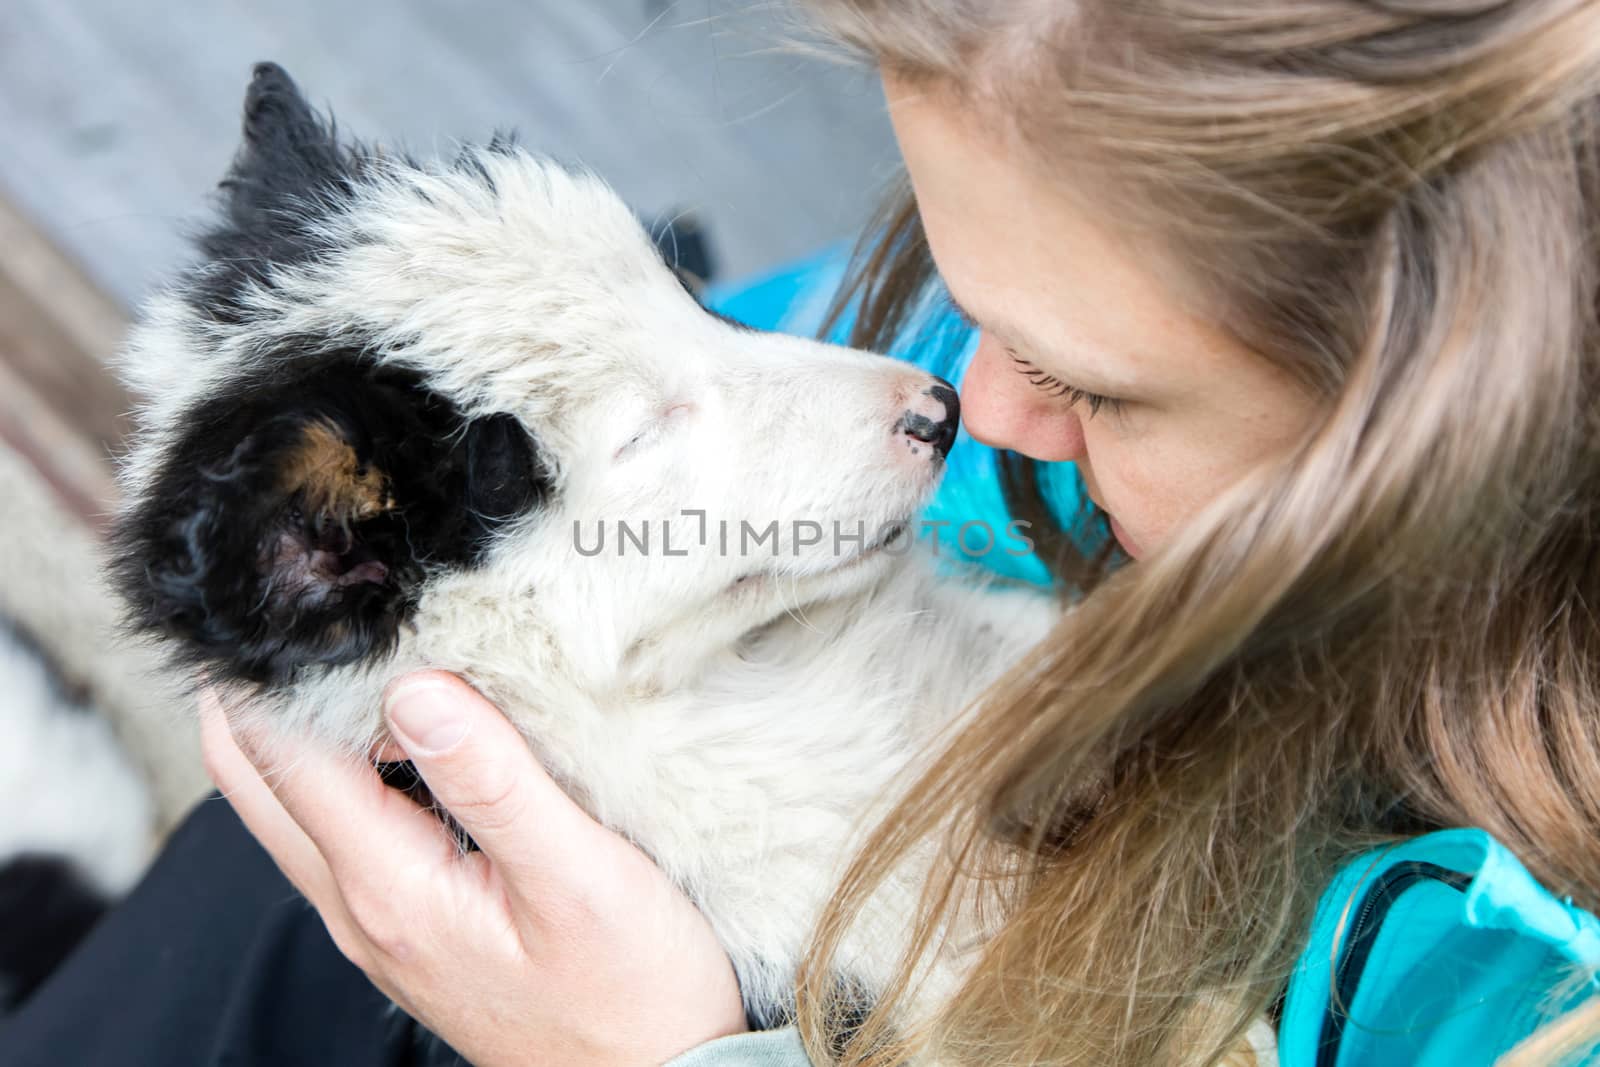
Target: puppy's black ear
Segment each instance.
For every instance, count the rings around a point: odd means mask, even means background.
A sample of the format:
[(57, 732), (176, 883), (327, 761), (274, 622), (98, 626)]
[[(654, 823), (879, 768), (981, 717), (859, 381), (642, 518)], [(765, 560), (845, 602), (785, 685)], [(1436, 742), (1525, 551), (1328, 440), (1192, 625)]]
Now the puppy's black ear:
[(179, 640), (188, 656), (217, 676), (279, 685), (309, 666), (347, 664), (389, 651), (427, 573), (441, 567), (472, 565), (482, 557), (498, 528), (536, 505), (550, 485), (531, 438), (518, 421), (505, 414), (470, 420), (407, 375), (350, 363), (272, 384), (257, 383), (198, 412), (118, 531), (118, 576), (138, 626)]
[(353, 175), (351, 155), (339, 145), (331, 119), (324, 119), (311, 108), (290, 76), (275, 63), (257, 64), (243, 102), (242, 143), (223, 185), (234, 210), (245, 212), (281, 207), (286, 200), (310, 197), (336, 190)]
[(373, 154), (358, 144), (341, 144), (331, 120), (316, 114), (282, 67), (266, 62), (256, 66), (244, 100), (241, 145), (219, 187), (221, 218), (195, 239), (203, 260), (185, 293), (196, 312), (219, 322), (236, 325), (249, 320), (249, 293), (273, 287), (275, 268), (313, 260), (333, 250), (326, 222), (357, 194)]

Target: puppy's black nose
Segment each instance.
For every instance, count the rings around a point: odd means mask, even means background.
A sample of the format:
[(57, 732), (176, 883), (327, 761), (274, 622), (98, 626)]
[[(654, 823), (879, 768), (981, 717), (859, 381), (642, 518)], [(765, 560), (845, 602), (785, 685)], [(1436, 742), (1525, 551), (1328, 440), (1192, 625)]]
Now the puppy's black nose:
[(933, 384), (916, 397), (903, 415), (897, 428), (911, 438), (931, 445), (940, 457), (947, 456), (953, 445), (959, 424), (959, 396), (949, 382), (936, 378)]

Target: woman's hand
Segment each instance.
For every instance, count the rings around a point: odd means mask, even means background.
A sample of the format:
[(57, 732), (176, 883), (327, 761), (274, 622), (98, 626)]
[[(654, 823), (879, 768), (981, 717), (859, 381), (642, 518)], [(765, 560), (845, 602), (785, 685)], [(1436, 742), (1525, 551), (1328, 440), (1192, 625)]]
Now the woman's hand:
[(381, 783), (373, 767), (352, 763), (315, 746), (232, 733), (215, 695), (202, 701), (202, 742), (210, 775), (246, 824), (320, 914), (337, 946), (390, 998), (479, 1067), (537, 1064), (657, 1065), (698, 1044), (746, 1028), (736, 979), (705, 918), (641, 852), (581, 811), (544, 772), (521, 737), (489, 702), (451, 675), (424, 671), (393, 684), (386, 700), (391, 732), (436, 797), (483, 850), (464, 856), (437, 818)]

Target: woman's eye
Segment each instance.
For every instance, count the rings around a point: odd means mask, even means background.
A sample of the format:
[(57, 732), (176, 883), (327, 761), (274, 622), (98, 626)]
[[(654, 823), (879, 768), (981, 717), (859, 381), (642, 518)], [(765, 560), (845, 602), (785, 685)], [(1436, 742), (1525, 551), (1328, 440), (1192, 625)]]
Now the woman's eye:
[[(1091, 418), (1102, 410), (1108, 410), (1113, 416), (1123, 413), (1125, 401), (1094, 393), (1071, 386), (1040, 370), (1013, 350), (1006, 348), (1006, 352), (1018, 371), (1028, 378), (1031, 384), (1050, 395), (1068, 398), (1068, 406), (1087, 405)], [(954, 313), (961, 323), (970, 330), (977, 331), (983, 329), (963, 308), (947, 295), (945, 302), (949, 310)]]
[(1114, 415), (1122, 412), (1124, 401), (1074, 387), (1040, 370), (1029, 361), (1012, 351), (1006, 351), (1018, 372), (1023, 374), (1031, 384), (1050, 395), (1068, 398), (1069, 406), (1084, 405), (1088, 407), (1091, 418), (1103, 409)]

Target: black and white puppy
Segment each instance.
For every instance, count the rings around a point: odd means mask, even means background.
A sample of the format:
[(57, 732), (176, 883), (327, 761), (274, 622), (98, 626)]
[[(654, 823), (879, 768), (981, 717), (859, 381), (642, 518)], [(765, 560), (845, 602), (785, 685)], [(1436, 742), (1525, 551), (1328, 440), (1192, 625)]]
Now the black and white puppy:
[[(924, 549), (897, 535), (935, 488), (956, 428), (956, 396), (947, 384), (904, 362), (737, 326), (706, 312), (677, 280), (634, 217), (602, 181), (495, 142), (437, 166), (338, 140), (277, 66), (258, 66), (246, 97), (243, 146), (222, 186), (223, 217), (200, 242), (203, 262), (147, 305), (125, 351), (126, 376), (145, 404), (123, 477), (119, 580), (139, 625), (167, 637), (192, 665), (257, 691), (249, 714), (362, 755), (382, 740), (381, 687), (399, 672), (425, 666), (460, 672), (506, 712), (556, 777), (594, 816), (638, 843), (702, 908), (731, 956), (753, 1017), (781, 1018), (808, 934), (859, 834), (931, 738), (1054, 623), (1052, 600), (940, 574)], [(870, 995), (901, 951), (921, 872), (909, 870), (887, 887), (845, 953), (852, 985)]]

